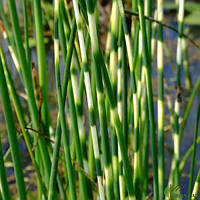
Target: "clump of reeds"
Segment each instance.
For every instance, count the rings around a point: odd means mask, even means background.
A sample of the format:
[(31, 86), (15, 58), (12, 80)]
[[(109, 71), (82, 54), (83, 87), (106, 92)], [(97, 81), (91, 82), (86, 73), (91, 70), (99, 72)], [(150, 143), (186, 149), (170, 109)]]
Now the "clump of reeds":
[[(9, 50), (20, 77), (27, 96), (28, 114), (24, 111), (9, 69), (5, 60), (3, 51), (0, 47), (0, 88), (1, 102), (4, 114), (12, 158), (15, 173), (17, 190), (20, 199), (34, 198), (25, 183), (19, 148), (18, 135), (22, 135), (27, 147), (37, 178), (37, 199), (99, 199), (103, 200), (124, 199), (141, 199), (152, 198), (156, 200), (173, 199), (175, 195), (181, 195), (181, 193), (174, 193), (173, 189), (181, 185), (180, 179), (184, 165), (190, 154), (192, 155), (188, 194), (188, 199), (194, 199), (198, 194), (200, 171), (195, 181), (194, 175), (196, 147), (200, 140), (198, 136), (198, 125), (200, 114), (200, 105), (198, 108), (193, 143), (184, 157), (180, 156), (181, 143), (184, 130), (194, 98), (200, 85), (200, 78), (196, 83), (193, 89), (191, 85), (187, 49), (187, 39), (200, 50), (200, 46), (184, 33), (184, 0), (180, 0), (177, 4), (178, 18), (178, 30), (164, 23), (163, 0), (157, 0), (154, 11), (151, 0), (138, 0), (132, 1), (132, 9), (125, 10), (123, 0), (113, 0), (110, 18), (107, 36), (105, 56), (100, 45), (99, 32), (98, 1), (88, 0), (73, 0), (71, 10), (65, 0), (55, 0), (52, 6), (54, 14), (54, 28), (52, 36), (54, 49), (54, 60), (58, 113), (56, 117), (56, 127), (52, 127), (48, 97), (48, 84), (54, 84), (48, 82), (44, 36), (43, 13), (40, 0), (29, 1), (23, 0), (24, 35), (22, 36), (15, 0), (8, 0), (8, 14), (5, 13), (3, 1), (0, 0), (1, 33), (7, 41)], [(176, 80), (174, 110), (172, 105), (164, 71), (164, 46), (163, 31), (164, 27), (177, 32)], [(165, 164), (165, 132), (166, 119), (165, 112), (169, 110), (171, 131), (174, 144), (171, 168), (169, 179), (166, 179)], [(7, 156), (2, 154), (2, 147), (0, 142), (0, 199), (10, 200), (11, 196), (4, 166)], [(33, 18), (36, 44), (38, 76), (34, 62), (31, 68), (31, 49), (29, 43), (30, 18)], [(190, 96), (181, 116), (181, 110), (182, 98), (181, 71), (183, 59), (184, 64), (186, 88)], [(154, 98), (156, 91), (153, 91), (152, 78), (153, 62), (157, 63), (157, 113)], [(20, 130), (16, 129), (13, 115), (15, 111)], [(132, 17), (131, 30), (128, 26), (126, 14)], [(153, 176), (153, 191), (149, 190), (150, 181), (149, 175)], [(63, 58), (64, 68), (64, 74), (61, 75), (60, 62)], [(149, 161), (152, 157), (152, 174), (151, 173)], [(156, 46), (157, 54), (153, 54)], [(148, 153), (151, 148), (152, 156)]]

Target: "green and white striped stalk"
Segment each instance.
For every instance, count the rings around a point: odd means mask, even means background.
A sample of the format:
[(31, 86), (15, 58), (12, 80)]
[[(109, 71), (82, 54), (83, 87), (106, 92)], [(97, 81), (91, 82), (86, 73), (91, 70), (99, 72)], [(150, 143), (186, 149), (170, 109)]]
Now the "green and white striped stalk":
[[(111, 84), (109, 79), (104, 60), (102, 53), (100, 49), (95, 22), (94, 8), (93, 3), (91, 0), (87, 0), (86, 2), (87, 4), (87, 8), (89, 24), (89, 29), (92, 47), (92, 53), (94, 57), (95, 64), (94, 66), (96, 77), (97, 95), (100, 117), (100, 123), (103, 129), (105, 126), (104, 130), (107, 130), (106, 126), (105, 117), (105, 107), (103, 89), (102, 78), (103, 76), (104, 84), (106, 89), (106, 93), (108, 97), (110, 103), (111, 113), (112, 118), (114, 124), (121, 150), (125, 173), (127, 189), (128, 189), (130, 199), (131, 198), (133, 198), (133, 193), (134, 195), (133, 188), (132, 177), (130, 165), (128, 160), (128, 156), (122, 131), (122, 126), (120, 122), (117, 110), (117, 103), (114, 97), (114, 95)], [(109, 167), (110, 171), (110, 173), (112, 169), (110, 165)], [(101, 78), (101, 74), (102, 72), (102, 76)]]
[(174, 144), (174, 148), (175, 166), (175, 183), (176, 185), (179, 184), (180, 180), (179, 167), (180, 151), (179, 134), (179, 117), (180, 113), (181, 95), (181, 70), (182, 52), (182, 40), (183, 30), (184, 6), (184, 0), (180, 0), (179, 2), (178, 21), (178, 30), (179, 34), (177, 44), (177, 50), (176, 61), (177, 65), (176, 80), (176, 89), (177, 91), (174, 108), (175, 114), (175, 128), (173, 136)]
[(144, 133), (143, 136), (143, 178), (144, 176), (143, 183), (143, 191), (144, 189), (143, 195), (145, 198), (148, 194), (148, 187), (149, 179), (148, 181), (149, 163), (149, 125), (149, 117), (148, 102), (147, 98), (146, 79), (146, 69), (144, 65), (142, 67), (142, 89), (141, 104), (140, 102), (141, 108), (145, 108), (143, 109), (141, 109), (141, 117), (142, 127), (141, 131)]
[(149, 110), (150, 128), (151, 132), (152, 148), (153, 169), (153, 173), (154, 179), (153, 178), (154, 187), (154, 194), (155, 200), (158, 200), (159, 198), (158, 178), (158, 170), (157, 151), (156, 142), (155, 123), (154, 111), (153, 92), (152, 88), (151, 71), (151, 59), (150, 55), (151, 53), (148, 49), (148, 43), (146, 31), (146, 26), (144, 14), (144, 9), (143, 0), (139, 0), (138, 4), (139, 18), (140, 22), (140, 26), (142, 33), (142, 37), (143, 43), (142, 41), (143, 47), (144, 63), (146, 70), (146, 78), (147, 94)]
[(142, 192), (141, 189), (141, 170), (142, 170), (140, 161), (141, 155), (140, 142), (139, 127), (140, 115), (139, 113), (140, 109), (141, 89), (141, 78), (142, 58), (142, 42), (141, 31), (139, 31), (139, 44), (138, 63), (138, 67), (136, 71), (133, 73), (137, 74), (137, 86), (132, 86), (133, 88), (133, 104), (134, 124), (134, 141), (135, 145), (134, 150), (134, 180), (135, 198), (137, 199), (141, 199)]
[(106, 115), (104, 98), (105, 98), (103, 90), (103, 84), (101, 74), (101, 69), (99, 66), (101, 62), (96, 60), (97, 54), (99, 50), (97, 34), (96, 28), (95, 17), (93, 2), (89, 0), (88, 2), (87, 0), (87, 9), (89, 24), (89, 31), (91, 40), (92, 48), (92, 53), (94, 57), (94, 66), (96, 82), (97, 96), (99, 115), (100, 121), (100, 125), (102, 137), (103, 153), (104, 157), (105, 177), (106, 183), (105, 181), (106, 190), (106, 194), (108, 199), (112, 199), (114, 198), (113, 185), (113, 179), (112, 166), (110, 153), (109, 142), (107, 126)]
[(113, 0), (112, 6), (111, 19), (110, 17), (111, 23), (111, 39), (110, 56), (110, 60), (109, 65), (110, 73), (112, 74), (111, 79), (111, 80), (113, 87), (113, 91), (115, 95), (117, 92), (117, 40), (118, 36), (119, 18), (119, 13), (118, 9), (117, 0)]
[[(158, 149), (159, 147), (158, 154), (158, 172), (159, 192), (159, 199), (164, 199), (164, 178), (165, 172), (164, 165), (165, 167), (164, 158), (164, 93), (163, 74), (163, 28), (159, 23), (158, 25), (158, 31), (157, 50), (157, 78), (158, 82), (157, 86), (158, 90), (158, 98), (157, 102), (158, 116), (157, 115), (158, 121)], [(158, 18), (157, 20), (161, 22), (163, 21), (163, 0), (157, 0), (157, 12)]]
[(78, 29), (78, 35), (80, 48), (81, 52), (82, 66), (84, 69), (84, 81), (86, 90), (87, 100), (89, 112), (90, 124), (90, 128), (92, 136), (93, 145), (95, 160), (96, 166), (97, 178), (99, 190), (100, 199), (103, 200), (105, 199), (104, 189), (102, 183), (103, 185), (102, 174), (100, 159), (100, 154), (98, 140), (96, 125), (95, 115), (94, 110), (94, 104), (92, 94), (91, 83), (90, 79), (88, 63), (85, 45), (83, 33), (82, 21), (79, 10), (77, 0), (73, 0), (73, 3), (76, 21)]
[[(122, 123), (123, 114), (122, 107), (122, 76), (122, 65), (123, 53), (122, 44), (123, 36), (121, 20), (120, 19), (119, 27), (120, 25), (119, 32), (119, 38), (118, 43), (119, 41), (118, 52), (118, 63), (117, 80), (118, 78), (117, 85), (117, 106), (120, 122)], [(121, 152), (119, 144), (118, 145), (118, 151), (119, 173), (119, 185), (120, 199), (125, 199), (125, 182), (123, 172), (123, 164)]]
[[(153, 22), (155, 23), (152, 23), (152, 31), (151, 46), (151, 53), (152, 61), (153, 63), (153, 59), (155, 54), (156, 43), (157, 39), (156, 40), (157, 30), (157, 23)], [(157, 15), (157, 10), (155, 10), (154, 13), (154, 19), (157, 19), (158, 13)]]
[(54, 5), (54, 52), (55, 58), (54, 56), (55, 62), (55, 68), (56, 84), (58, 96), (58, 98), (59, 114), (61, 122), (62, 136), (63, 140), (65, 157), (66, 161), (67, 170), (68, 178), (69, 182), (70, 194), (71, 199), (76, 199), (76, 195), (75, 182), (72, 164), (71, 160), (69, 144), (67, 131), (66, 122), (65, 118), (64, 105), (61, 88), (60, 75), (59, 56), (59, 35), (58, 31), (59, 29), (58, 25), (59, 15), (59, 0), (55, 0)]
[(133, 60), (133, 56), (132, 51), (130, 39), (127, 26), (123, 5), (121, 0), (118, 0), (118, 4), (120, 12), (120, 14), (122, 18), (123, 29), (124, 31), (126, 44), (128, 56), (128, 58), (130, 69), (131, 78), (132, 98), (133, 103), (134, 119), (135, 146), (134, 161), (134, 186), (136, 198), (138, 198), (141, 193), (140, 190), (141, 188), (139, 182), (138, 182), (140, 178), (139, 156), (139, 114), (138, 105), (137, 90), (135, 76), (135, 72), (133, 64), (134, 64)]
[(79, 91), (79, 89), (77, 77), (77, 73), (75, 64), (75, 60), (73, 56), (72, 58), (71, 69), (71, 78), (72, 86), (74, 97), (75, 104), (77, 117), (78, 126), (80, 139), (82, 150), (83, 155), (84, 169), (85, 169), (87, 173), (89, 169), (88, 168), (87, 154), (86, 145), (86, 133), (85, 128), (83, 122), (84, 122), (84, 118), (81, 106), (81, 101)]
[(188, 52), (188, 48), (186, 43), (186, 39), (184, 38), (182, 38), (182, 42), (183, 56), (183, 64), (185, 75), (185, 87), (188, 93), (191, 90), (192, 86), (191, 78), (189, 70), (189, 61)]
[[(109, 67), (110, 78), (112, 85), (115, 99), (117, 96), (117, 45), (118, 33), (119, 19), (119, 15), (117, 1), (115, 0), (112, 3), (112, 8), (110, 20), (111, 38), (110, 54)], [(119, 180), (118, 161), (118, 152), (117, 137), (116, 132), (114, 128), (114, 124), (111, 124), (112, 133), (112, 163), (113, 169), (114, 187), (115, 197), (118, 198), (119, 196)], [(109, 121), (109, 116), (107, 113), (107, 115)], [(107, 102), (108, 104), (108, 100), (107, 98)], [(110, 117), (112, 118), (112, 114)], [(108, 106), (109, 108), (109, 103)]]
[(192, 194), (191, 200), (196, 200), (197, 199), (198, 191), (200, 187), (200, 171), (199, 169), (198, 174), (196, 180), (194, 184), (194, 186)]
[(134, 126), (135, 144), (134, 163), (134, 186), (136, 198), (140, 198), (139, 196), (141, 195), (140, 188), (141, 190), (140, 179), (140, 163), (139, 142), (139, 107), (137, 93), (137, 89), (135, 77), (135, 73), (134, 66), (133, 57), (130, 39), (127, 26), (126, 20), (124, 12), (124, 8), (121, 0), (118, 0), (118, 4), (120, 12), (120, 14), (122, 18), (123, 29), (125, 34), (125, 38), (128, 56), (129, 66), (130, 66), (131, 82), (133, 106), (134, 118)]
[[(82, 169), (84, 167), (83, 164), (83, 156), (80, 139), (78, 127), (78, 123), (76, 113), (76, 111), (74, 99), (72, 87), (71, 80), (69, 80), (68, 87), (69, 106), (70, 110), (70, 115), (71, 127), (73, 139), (75, 143), (76, 157), (79, 165)], [(83, 173), (80, 168), (78, 171), (80, 172), (78, 173), (79, 179), (79, 183), (80, 193), (81, 199), (87, 200), (88, 198), (87, 186), (86, 181), (86, 177), (84, 173)]]
[(107, 35), (106, 43), (105, 50), (105, 60), (106, 68), (108, 69), (110, 57), (110, 53), (111, 39), (111, 33), (109, 28)]

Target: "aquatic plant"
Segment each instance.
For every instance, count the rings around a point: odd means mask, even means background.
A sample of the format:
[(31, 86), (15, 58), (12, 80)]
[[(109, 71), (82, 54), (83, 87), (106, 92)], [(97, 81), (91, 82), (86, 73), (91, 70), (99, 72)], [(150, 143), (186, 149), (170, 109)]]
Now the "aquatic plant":
[[(8, 48), (24, 88), (28, 112), (24, 110), (20, 96), (5, 58), (4, 53), (0, 47), (0, 95), (10, 147), (4, 155), (0, 144), (0, 198), (8, 200), (12, 198), (6, 175), (5, 165), (10, 151), (16, 178), (17, 194), (20, 199), (98, 199), (153, 199), (157, 200), (173, 198), (172, 194), (181, 196), (181, 178), (184, 166), (190, 155), (192, 155), (188, 193), (188, 199), (194, 199), (198, 195), (199, 181), (199, 172), (195, 180), (194, 176), (196, 151), (197, 145), (200, 141), (198, 134), (199, 113), (200, 105), (197, 112), (193, 143), (184, 156), (180, 155), (184, 130), (195, 97), (200, 86), (200, 77), (192, 88), (187, 49), (188, 51), (188, 42), (200, 51), (200, 45), (189, 36), (184, 27), (184, 0), (176, 1), (175, 8), (178, 14), (178, 29), (164, 22), (164, 9), (163, 0), (157, 0), (155, 10), (151, 0), (133, 0), (126, 10), (123, 0), (112, 0), (110, 20), (104, 22), (108, 27), (106, 45), (101, 45), (100, 28), (101, 19), (98, 14), (100, 5), (98, 1), (88, 0), (73, 0), (71, 4), (63, 0), (56, 0), (52, 3), (37, 0), (31, 1), (23, 0), (23, 24), (18, 16), (16, 1), (10, 0), (6, 3), (0, 0), (0, 30), (2, 35), (7, 42)], [(37, 178), (36, 182), (37, 188), (35, 198), (30, 189), (26, 187), (19, 147), (19, 138), (23, 138), (27, 148)], [(54, 49), (55, 83), (50, 83), (47, 76), (47, 70), (45, 36), (47, 25), (43, 25), (44, 18), (43, 13), (49, 11), (54, 13), (49, 13), (49, 30)], [(172, 63), (172, 67), (176, 76), (175, 96), (172, 103), (167, 77), (164, 71), (165, 51)], [(175, 65), (164, 40), (164, 29), (169, 29), (177, 34), (177, 54)], [(166, 155), (165, 141), (167, 124), (171, 130), (173, 143), (171, 169), (167, 179), (165, 167)], [(56, 126), (54, 125), (50, 106), (48, 84), (56, 84), (56, 96), (57, 116), (53, 116)], [(37, 64), (32, 62), (30, 42), (32, 38), (30, 30), (34, 30), (35, 43), (37, 55)], [(185, 86), (188, 96), (185, 107), (181, 106), (183, 102), (181, 75), (182, 66), (185, 73)], [(157, 71), (157, 82), (154, 86), (152, 71)], [(61, 75), (61, 62), (64, 67), (64, 71)], [(153, 179), (152, 184), (149, 178), (152, 174)], [(131, 26), (127, 20), (131, 17)], [(8, 12), (5, 8), (8, 2)], [(156, 62), (157, 70), (153, 68)], [(151, 184), (154, 189), (148, 189)], [(54, 20), (53, 31), (51, 25)], [(156, 91), (157, 87), (157, 97), (155, 102)], [(171, 191), (176, 189), (176, 193)]]

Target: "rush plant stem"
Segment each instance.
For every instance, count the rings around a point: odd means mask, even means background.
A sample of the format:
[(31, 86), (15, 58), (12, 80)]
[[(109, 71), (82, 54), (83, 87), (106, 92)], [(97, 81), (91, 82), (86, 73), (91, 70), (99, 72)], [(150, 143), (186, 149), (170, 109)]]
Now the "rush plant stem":
[(59, 29), (58, 25), (59, 15), (59, 0), (55, 0), (54, 5), (54, 45), (55, 65), (55, 70), (56, 84), (58, 96), (59, 116), (60, 116), (62, 133), (64, 146), (64, 150), (66, 162), (68, 178), (69, 182), (70, 189), (70, 193), (71, 199), (76, 199), (76, 195), (75, 182), (72, 164), (70, 153), (69, 143), (68, 138), (66, 123), (65, 116), (64, 104), (62, 94), (60, 78), (60, 74), (59, 57), (59, 35), (58, 31)]
[(11, 148), (12, 157), (14, 165), (15, 175), (16, 179), (16, 183), (19, 195), (19, 198), (22, 200), (26, 200), (26, 193), (24, 179), (21, 160), (20, 157), (19, 145), (18, 142), (14, 122), (12, 110), (9, 97), (7, 85), (3, 69), (1, 58), (0, 59), (0, 92), (2, 105), (7, 127), (9, 141)]
[[(38, 113), (34, 95), (31, 75), (31, 71), (30, 67), (28, 67), (26, 59), (26, 56), (21, 35), (19, 23), (16, 9), (16, 5), (14, 0), (10, 0), (8, 4), (9, 4), (9, 10), (11, 15), (11, 19), (13, 27), (14, 35), (15, 38), (18, 55), (18, 59), (21, 66), (23, 78), (28, 97), (28, 103), (31, 117), (34, 130), (38, 128)], [(39, 149), (41, 154), (39, 155), (42, 157), (42, 161), (44, 165), (46, 174), (48, 174), (49, 171), (50, 173), (50, 162), (49, 157), (45, 143), (44, 138), (40, 138), (39, 141)], [(47, 186), (49, 181), (49, 176), (45, 176), (45, 180)]]
[(177, 50), (176, 61), (177, 65), (176, 80), (176, 93), (177, 91), (176, 98), (174, 108), (175, 121), (174, 124), (174, 132), (173, 136), (174, 142), (174, 151), (175, 169), (175, 183), (176, 185), (179, 184), (180, 180), (179, 164), (180, 154), (180, 144), (179, 140), (180, 135), (179, 130), (179, 125), (180, 109), (181, 101), (182, 103), (181, 96), (181, 71), (182, 53), (182, 42), (183, 26), (184, 8), (184, 0), (180, 0), (179, 4), (178, 21), (179, 23), (178, 28), (179, 34), (177, 44)]
[(199, 125), (200, 113), (200, 97), (199, 99), (198, 108), (196, 118), (195, 128), (193, 140), (193, 149), (192, 158), (190, 172), (189, 188), (188, 193), (188, 200), (190, 200), (192, 195), (192, 189), (193, 179), (194, 173), (194, 169), (196, 154), (197, 138)]
[(158, 200), (159, 198), (158, 178), (158, 170), (157, 151), (156, 142), (155, 123), (154, 109), (153, 98), (152, 86), (151, 73), (151, 60), (150, 55), (151, 53), (148, 48), (147, 38), (146, 31), (146, 27), (144, 13), (144, 9), (143, 0), (139, 0), (138, 5), (139, 14), (140, 26), (142, 33), (142, 37), (143, 43), (142, 41), (143, 46), (144, 62), (146, 69), (146, 81), (147, 91), (147, 95), (149, 110), (150, 128), (151, 132), (152, 148), (153, 169), (153, 173), (154, 179), (153, 177), (154, 189), (154, 194), (155, 200)]
[(81, 51), (82, 67), (84, 71), (84, 80), (87, 98), (88, 107), (89, 111), (89, 118), (90, 126), (92, 137), (93, 145), (95, 160), (97, 176), (99, 190), (100, 198), (102, 200), (106, 199), (105, 198), (104, 189), (102, 183), (102, 172), (100, 160), (100, 152), (99, 148), (97, 131), (95, 118), (94, 101), (92, 95), (92, 90), (89, 72), (88, 62), (86, 48), (84, 40), (82, 21), (78, 6), (78, 4), (77, 0), (73, 0), (74, 9), (76, 21), (78, 29), (78, 34), (80, 49)]
[(3, 154), (2, 150), (1, 137), (0, 135), (0, 164), (1, 162), (0, 167), (0, 183), (1, 191), (3, 199), (7, 200), (11, 200), (11, 195), (9, 189), (7, 180), (6, 171), (4, 164)]
[[(55, 146), (53, 152), (53, 159), (51, 168), (50, 183), (49, 189), (48, 200), (52, 200), (54, 196), (53, 197), (54, 192), (55, 180), (57, 172), (57, 167), (59, 155), (59, 151), (61, 136), (61, 119), (60, 114), (58, 114), (57, 121), (55, 139)], [(65, 68), (63, 81), (62, 88), (62, 92), (63, 96), (62, 98), (63, 104), (65, 104), (67, 92), (67, 88), (69, 77), (70, 71), (70, 67), (73, 49), (74, 49), (74, 42), (76, 30), (76, 26), (75, 19), (72, 24), (72, 27), (69, 42), (69, 47), (66, 55), (63, 50), (63, 52)], [(75, 199), (76, 198), (75, 187), (72, 185), (71, 187), (71, 183), (73, 183), (73, 174), (70, 174), (69, 179), (70, 193), (73, 198), (71, 199)], [(64, 143), (67, 141), (67, 146), (68, 144), (68, 142), (65, 137), (67, 136), (63, 135), (62, 136)], [(70, 172), (71, 172), (69, 168), (67, 167), (68, 174)], [(67, 153), (68, 150), (66, 149), (65, 153)], [(67, 163), (68, 159), (68, 155), (66, 161)], [(67, 166), (69, 165), (67, 164), (66, 164)], [(62, 46), (62, 41), (61, 44)], [(66, 60), (65, 58), (66, 56)]]
[[(158, 33), (157, 52), (157, 65), (158, 93), (158, 99), (157, 103), (158, 111), (158, 148), (159, 146), (158, 155), (158, 172), (159, 190), (159, 199), (164, 199), (164, 174), (165, 176), (164, 163), (164, 93), (163, 74), (163, 28), (159, 23), (158, 25)], [(157, 0), (157, 7), (158, 21), (163, 21), (163, 0)]]
[(38, 64), (39, 74), (39, 78), (41, 89), (43, 102), (42, 103), (42, 108), (41, 113), (42, 117), (42, 121), (45, 126), (45, 132), (48, 133), (49, 131), (50, 122), (50, 118), (48, 102), (48, 96), (47, 77), (47, 73), (46, 58), (44, 40), (43, 25), (42, 20), (42, 16), (41, 1), (39, 0), (33, 0), (34, 14), (35, 29), (36, 35), (36, 44), (37, 52)]
[[(129, 193), (129, 197), (132, 198), (134, 194), (133, 187), (132, 177), (130, 165), (128, 159), (128, 154), (126, 149), (124, 137), (123, 135), (121, 122), (120, 122), (117, 110), (117, 105), (116, 101), (114, 97), (113, 91), (108, 75), (103, 56), (99, 46), (95, 21), (94, 8), (93, 2), (90, 0), (86, 1), (87, 5), (87, 9), (89, 24), (89, 30), (91, 39), (92, 49), (92, 53), (94, 57), (94, 59), (95, 65), (94, 65), (96, 81), (97, 91), (97, 96), (100, 115), (100, 120), (101, 126), (103, 122), (103, 126), (101, 127), (101, 131), (103, 135), (105, 130), (107, 133), (107, 128), (105, 112), (104, 96), (103, 91), (103, 87), (102, 78), (103, 76), (104, 84), (106, 89), (106, 93), (108, 97), (109, 101), (114, 124), (118, 139), (122, 155), (122, 158), (124, 165), (126, 184)], [(109, 166), (111, 162), (112, 161), (109, 161), (107, 166), (104, 166), (110, 170), (111, 170), (111, 166)], [(109, 183), (111, 188), (112, 188), (112, 182), (110, 179)]]

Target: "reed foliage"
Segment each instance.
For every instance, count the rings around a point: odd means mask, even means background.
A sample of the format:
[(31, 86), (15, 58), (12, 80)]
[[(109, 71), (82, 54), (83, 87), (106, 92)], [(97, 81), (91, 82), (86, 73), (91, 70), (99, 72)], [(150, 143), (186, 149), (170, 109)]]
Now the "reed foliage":
[[(74, 0), (70, 2), (62, 0), (56, 0), (52, 3), (38, 0), (23, 0), (23, 9), (17, 12), (18, 2), (14, 0), (4, 1), (0, 0), (0, 33), (7, 42), (9, 51), (20, 78), (26, 98), (22, 100), (12, 76), (12, 71), (6, 62), (4, 53), (0, 47), (0, 88), (1, 104), (10, 146), (4, 156), (0, 141), (0, 199), (8, 200), (12, 198), (7, 178), (5, 164), (9, 153), (11, 152), (16, 180), (17, 196), (21, 199), (85, 199), (111, 199), (153, 199), (157, 200), (174, 199), (174, 195), (182, 196), (181, 191), (174, 193), (174, 188), (180, 188), (183, 169), (186, 162), (192, 154), (188, 192), (188, 199), (195, 199), (198, 194), (200, 172), (195, 178), (197, 147), (200, 140), (198, 136), (198, 127), (200, 112), (200, 103), (196, 118), (193, 142), (185, 155), (181, 155), (182, 139), (191, 108), (200, 86), (200, 77), (193, 87), (191, 83), (192, 76), (189, 69), (188, 51), (189, 43), (200, 51), (200, 46), (184, 32), (184, 0), (176, 1), (178, 17), (177, 21), (178, 29), (166, 24), (162, 0), (153, 1), (149, 0), (135, 0), (131, 1), (113, 0), (111, 4), (110, 20), (103, 22), (108, 26), (106, 42), (100, 36), (100, 28), (101, 19), (99, 13), (101, 6), (98, 1), (90, 0)], [(36, 175), (36, 192), (29, 190), (23, 170), (19, 147), (20, 136), (24, 141)], [(47, 50), (45, 43), (47, 27), (44, 23), (44, 17), (45, 9), (49, 9), (49, 24), (53, 22), (53, 29), (49, 30), (54, 59), (55, 83), (49, 82), (48, 71), (51, 66), (47, 65)], [(166, 46), (169, 41), (164, 41), (164, 32), (166, 28), (176, 32), (177, 46), (176, 63), (170, 58), (170, 51)], [(169, 81), (165, 72), (165, 60), (167, 56), (171, 59), (176, 80), (174, 91), (170, 92), (168, 85)], [(170, 135), (173, 142), (171, 165), (171, 170), (168, 175), (165, 168), (166, 162), (170, 163), (165, 147), (166, 135)], [(56, 96), (57, 116), (52, 116), (48, 85), (56, 85)], [(37, 55), (36, 64), (31, 59), (30, 38), (34, 36)], [(183, 90), (185, 86), (188, 96), (183, 107)], [(28, 111), (23, 108), (22, 101), (27, 105)], [(181, 77), (181, 71), (185, 71), (185, 77)], [(157, 73), (157, 77), (152, 76), (153, 71)], [(124, 3), (128, 3), (128, 11), (125, 7)], [(131, 24), (127, 22), (131, 18)], [(153, 180), (148, 179), (152, 176)], [(174, 95), (172, 99), (170, 94)]]

